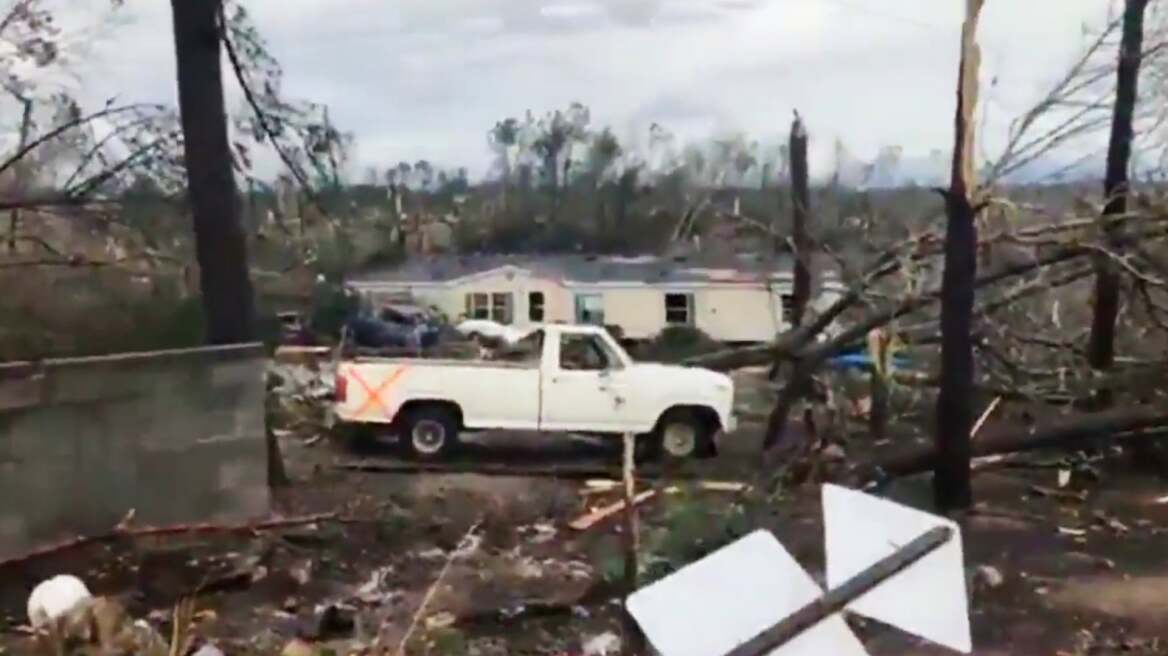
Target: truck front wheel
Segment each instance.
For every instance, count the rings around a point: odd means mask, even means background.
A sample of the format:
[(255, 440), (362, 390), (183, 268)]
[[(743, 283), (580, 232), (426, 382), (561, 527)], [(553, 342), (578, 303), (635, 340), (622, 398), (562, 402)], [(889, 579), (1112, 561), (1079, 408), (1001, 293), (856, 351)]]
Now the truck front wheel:
[(456, 449), (458, 444), (458, 423), (452, 412), (438, 405), (424, 405), (411, 409), (407, 414), (401, 436), (401, 443), (409, 455), (420, 460), (438, 460), (444, 458)]

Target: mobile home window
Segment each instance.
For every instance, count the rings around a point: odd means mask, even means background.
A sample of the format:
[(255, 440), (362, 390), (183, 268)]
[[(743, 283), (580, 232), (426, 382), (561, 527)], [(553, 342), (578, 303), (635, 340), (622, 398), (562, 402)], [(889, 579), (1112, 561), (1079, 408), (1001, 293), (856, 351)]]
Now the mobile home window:
[(490, 319), (490, 304), (489, 295), (482, 293), (470, 293), (466, 295), (466, 316), (470, 319)]
[(604, 316), (603, 297), (599, 294), (577, 294), (575, 298), (575, 304), (576, 322), (580, 324), (586, 324), (600, 326), (604, 326)]
[(795, 306), (794, 298), (794, 294), (784, 294), (780, 297), (784, 321), (790, 321), (790, 317), (793, 315)]
[(693, 294), (665, 294), (665, 315), (667, 324), (676, 325), (693, 325)]
[(529, 292), (529, 321), (541, 322), (544, 321), (545, 313), (545, 298), (543, 292)]
[(495, 293), (491, 295), (491, 319), (502, 324), (511, 324), (513, 317), (512, 304), (512, 293)]

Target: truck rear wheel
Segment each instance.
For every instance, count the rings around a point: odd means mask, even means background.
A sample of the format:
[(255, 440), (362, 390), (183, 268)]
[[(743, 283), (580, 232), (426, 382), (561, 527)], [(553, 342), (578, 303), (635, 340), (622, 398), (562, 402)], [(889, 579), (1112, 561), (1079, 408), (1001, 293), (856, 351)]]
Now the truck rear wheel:
[(662, 417), (653, 433), (649, 437), (645, 445), (648, 451), (645, 455), (654, 459), (663, 457), (668, 460), (678, 461), (700, 456), (709, 456), (712, 449), (712, 430), (699, 414), (686, 409), (676, 409), (668, 412)]
[(440, 405), (423, 405), (410, 410), (407, 414), (400, 437), (401, 442), (407, 454), (419, 460), (439, 460), (453, 452), (458, 447), (458, 423), (453, 413)]

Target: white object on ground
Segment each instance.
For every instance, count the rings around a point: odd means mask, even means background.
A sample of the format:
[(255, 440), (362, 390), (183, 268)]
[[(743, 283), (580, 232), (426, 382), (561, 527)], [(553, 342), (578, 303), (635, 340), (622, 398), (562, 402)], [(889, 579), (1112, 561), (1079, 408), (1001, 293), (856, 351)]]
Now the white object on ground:
[[(649, 641), (661, 656), (706, 656), (725, 653), (774, 625), (798, 609), (820, 597), (824, 592), (773, 535), (766, 530), (759, 530), (630, 595), (625, 604)], [(772, 652), (771, 656), (862, 656), (867, 652), (837, 613)]]
[(606, 632), (595, 636), (584, 643), (582, 647), (584, 656), (614, 656), (620, 653), (621, 647), (621, 638), (612, 632)]
[(532, 331), (513, 327), (489, 320), (477, 319), (470, 319), (460, 323), (455, 327), (457, 331), (466, 336), (477, 334), (487, 338), (500, 339), (510, 344), (514, 344), (527, 335)]
[(82, 604), (92, 600), (92, 595), (84, 583), (77, 576), (67, 575), (59, 575), (43, 581), (34, 588), (28, 599), (27, 610), (30, 624), (33, 629), (39, 629), (73, 611)]
[(971, 653), (972, 649), (960, 527), (950, 520), (853, 490), (833, 485), (824, 485), (822, 492), (824, 514), (828, 587), (835, 588), (896, 551), (909, 542), (936, 527), (947, 526), (954, 532), (951, 539), (938, 549), (857, 599), (848, 606), (848, 610), (891, 625), (918, 636), (963, 653)]

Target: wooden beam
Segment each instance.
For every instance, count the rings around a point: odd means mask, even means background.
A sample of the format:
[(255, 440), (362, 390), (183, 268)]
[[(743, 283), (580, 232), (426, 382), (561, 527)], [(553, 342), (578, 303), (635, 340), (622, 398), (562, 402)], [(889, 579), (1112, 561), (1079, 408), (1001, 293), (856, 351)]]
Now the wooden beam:
[(948, 542), (953, 536), (953, 529), (942, 525), (923, 534), (842, 584), (788, 616), (777, 624), (727, 653), (726, 656), (761, 656), (777, 649), (829, 617), (842, 611), (851, 603), (884, 582), (916, 563)]

